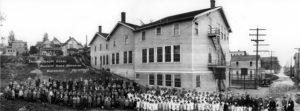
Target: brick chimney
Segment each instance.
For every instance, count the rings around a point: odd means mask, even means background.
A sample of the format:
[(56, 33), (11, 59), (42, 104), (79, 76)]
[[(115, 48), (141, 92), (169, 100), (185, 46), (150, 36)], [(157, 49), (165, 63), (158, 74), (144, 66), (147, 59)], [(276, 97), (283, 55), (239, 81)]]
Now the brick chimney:
[(210, 6), (211, 4), (210, 8), (215, 8), (215, 0), (210, 0)]
[(100, 24), (98, 27), (98, 33), (102, 33), (102, 26)]
[(125, 23), (126, 21), (126, 13), (125, 12), (121, 12), (121, 22)]

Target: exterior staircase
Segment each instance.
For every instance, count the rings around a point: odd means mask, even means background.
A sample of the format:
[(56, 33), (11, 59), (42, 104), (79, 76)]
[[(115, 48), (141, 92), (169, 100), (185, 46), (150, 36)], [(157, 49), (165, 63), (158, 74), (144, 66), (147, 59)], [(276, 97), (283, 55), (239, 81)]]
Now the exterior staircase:
[(210, 28), (209, 33), (208, 31), (208, 36), (211, 40), (214, 48), (217, 53), (217, 59), (214, 61), (208, 64), (208, 68), (212, 71), (216, 80), (218, 86), (218, 90), (220, 91), (224, 91), (226, 88), (225, 84), (226, 74), (226, 57), (221, 44), (220, 41), (220, 30), (217, 28)]

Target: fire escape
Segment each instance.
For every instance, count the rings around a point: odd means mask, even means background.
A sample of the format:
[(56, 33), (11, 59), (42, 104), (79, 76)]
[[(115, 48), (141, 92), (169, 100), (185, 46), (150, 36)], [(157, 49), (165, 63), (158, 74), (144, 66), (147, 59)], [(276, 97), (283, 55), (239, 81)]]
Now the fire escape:
[(209, 33), (208, 31), (208, 36), (211, 40), (214, 48), (217, 55), (215, 59), (214, 58), (212, 62), (211, 60), (209, 64), (208, 62), (208, 67), (211, 71), (212, 70), (214, 77), (216, 80), (218, 86), (218, 90), (220, 91), (224, 91), (225, 89), (225, 85), (226, 73), (225, 75), (226, 69), (226, 64), (225, 55), (222, 48), (220, 41), (220, 30), (217, 28), (210, 28)]

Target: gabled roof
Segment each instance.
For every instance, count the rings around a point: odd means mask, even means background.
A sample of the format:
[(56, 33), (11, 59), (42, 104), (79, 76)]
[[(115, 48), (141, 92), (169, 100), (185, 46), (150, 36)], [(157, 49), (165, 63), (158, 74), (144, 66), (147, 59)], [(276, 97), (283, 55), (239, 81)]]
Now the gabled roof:
[(52, 42), (56, 41), (60, 43), (61, 43), (55, 36), (52, 41)]
[(108, 35), (110, 34), (106, 33), (101, 33), (97, 32), (93, 37), (89, 44), (89, 45), (93, 45), (92, 44), (96, 39), (97, 37), (101, 37), (105, 39), (106, 40)]
[[(235, 56), (231, 57), (231, 62), (242, 61), (256, 61), (256, 55), (247, 55), (245, 56)], [(260, 60), (260, 56), (258, 56), (259, 61)]]
[(184, 21), (189, 20), (193, 20), (197, 15), (205, 13), (210, 11), (221, 10), (221, 15), (223, 18), (226, 26), (228, 27), (230, 33), (231, 31), (231, 29), (226, 18), (223, 9), (222, 11), (222, 7), (217, 7), (215, 8), (209, 8), (193, 11), (179, 14), (166, 17), (161, 19), (148, 24), (146, 24), (137, 28), (136, 31), (140, 31), (141, 30), (150, 28), (162, 25), (170, 24), (176, 22)]
[(76, 38), (70, 37), (66, 42), (61, 45), (64, 46), (70, 41), (73, 40), (79, 45), (83, 47), (84, 46), (75, 39)]
[(134, 24), (121, 22), (118, 22), (113, 29), (109, 34), (107, 37), (107, 40), (109, 40), (111, 36), (116, 30), (120, 25), (122, 25), (132, 30), (132, 31), (137, 30), (135, 29), (139, 27), (139, 26)]

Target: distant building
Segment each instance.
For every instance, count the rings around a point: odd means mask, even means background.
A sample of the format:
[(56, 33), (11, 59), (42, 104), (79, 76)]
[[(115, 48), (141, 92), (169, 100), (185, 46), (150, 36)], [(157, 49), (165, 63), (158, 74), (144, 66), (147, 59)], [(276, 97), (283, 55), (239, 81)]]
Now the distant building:
[[(299, 82), (300, 80), (300, 65), (299, 61), (300, 63), (299, 59), (300, 57), (299, 53), (295, 53), (294, 56), (294, 70), (293, 77), (297, 78), (298, 77)], [(297, 71), (298, 69), (299, 73)], [(298, 75), (297, 76), (297, 74), (298, 74)]]
[[(9, 46), (7, 46), (7, 50), (6, 51), (10, 51), (8, 50), (12, 51), (13, 48), (16, 52), (16, 55), (20, 55), (24, 53), (27, 53), (28, 51), (27, 42), (20, 40), (15, 40), (13, 41), (9, 41)], [(10, 55), (12, 54), (7, 54)], [(9, 53), (11, 52), (7, 52)]]
[(278, 58), (275, 56), (271, 56), (273, 57), (261, 57), (261, 64), (262, 70), (263, 68), (265, 72), (269, 74), (279, 73), (279, 72), (281, 68), (281, 66), (280, 66)]
[(61, 42), (58, 39), (54, 37), (52, 41), (46, 40), (47, 41), (37, 42), (36, 47), (39, 51), (40, 56), (41, 55), (48, 56), (55, 56), (58, 54), (56, 53), (62, 50)]
[(63, 54), (64, 56), (68, 56), (73, 54), (77, 52), (78, 52), (79, 49), (83, 48), (83, 45), (75, 40), (75, 38), (71, 37), (63, 44), (62, 43), (62, 48)]
[(246, 51), (242, 51), (238, 50), (239, 51), (230, 51), (231, 58), (233, 56), (246, 56), (247, 54), (247, 52)]
[(229, 48), (229, 34), (231, 30), (222, 7), (215, 7), (212, 4), (213, 7), (205, 9), (188, 12), (176, 15), (169, 16), (145, 25), (139, 26), (126, 22), (125, 11), (121, 15), (121, 21), (117, 23), (110, 33), (103, 33), (100, 26), (98, 31), (90, 43), (91, 49), (91, 63), (92, 67), (100, 69), (110, 69), (110, 71), (130, 79), (134, 80), (142, 85), (179, 88), (203, 90), (207, 91), (224, 90), (226, 89), (228, 81), (228, 72), (227, 66), (229, 66), (230, 59)]
[(5, 50), (5, 55), (10, 56), (17, 56), (17, 50), (14, 48), (10, 47), (6, 47)]
[[(261, 64), (261, 60), (259, 56), (258, 63), (258, 75), (256, 75), (256, 55), (247, 55), (245, 56), (235, 56), (231, 57), (230, 68), (230, 87), (243, 88), (244, 88), (244, 81), (245, 83), (245, 87), (248, 88), (257, 88), (258, 84), (259, 85), (258, 81), (261, 76), (260, 77)], [(243, 67), (245, 69), (247, 69), (246, 73), (243, 74), (242, 71)]]

